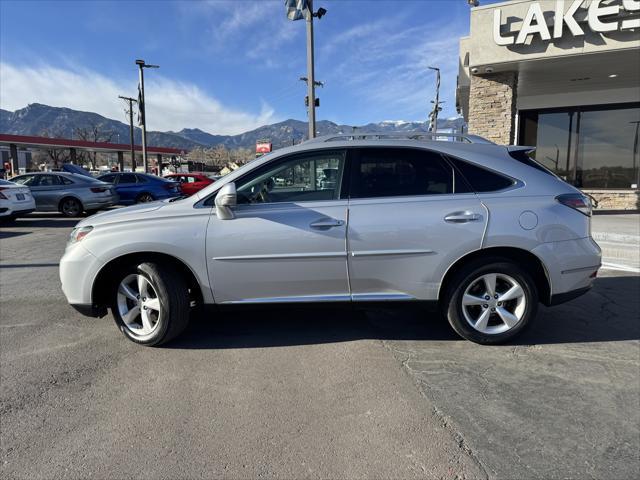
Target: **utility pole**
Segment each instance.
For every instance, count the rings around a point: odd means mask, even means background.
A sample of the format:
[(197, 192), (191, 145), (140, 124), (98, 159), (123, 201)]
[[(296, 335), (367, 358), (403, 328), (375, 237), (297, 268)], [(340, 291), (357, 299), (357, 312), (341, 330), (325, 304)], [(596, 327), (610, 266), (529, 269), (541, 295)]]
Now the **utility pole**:
[(441, 109), (440, 106), (441, 102), (439, 100), (440, 76), (440, 69), (436, 67), (431, 67), (430, 65), (429, 69), (436, 71), (436, 90), (435, 101), (430, 102), (434, 104), (432, 112), (429, 116), (430, 122), (429, 127), (429, 131), (435, 133), (437, 130), (437, 125), (438, 113)]
[(138, 100), (142, 132), (142, 149), (144, 170), (147, 174), (149, 170), (148, 165), (146, 137), (146, 108), (144, 92), (144, 77), (143, 68), (159, 68), (159, 65), (154, 65), (146, 64), (144, 60), (139, 59), (135, 61), (139, 68), (139, 100)]
[(129, 117), (130, 137), (130, 151), (131, 155), (132, 171), (135, 172), (136, 168), (134, 141), (133, 111), (133, 103), (137, 103), (137, 100), (131, 97), (119, 96), (120, 99), (127, 101), (129, 105), (128, 110)]
[[(629, 124), (635, 124), (635, 133), (633, 151), (633, 170), (636, 171), (637, 165), (637, 161), (639, 142), (639, 133), (640, 121), (633, 121)], [(637, 173), (636, 184), (636, 189), (640, 184), (640, 169)]]

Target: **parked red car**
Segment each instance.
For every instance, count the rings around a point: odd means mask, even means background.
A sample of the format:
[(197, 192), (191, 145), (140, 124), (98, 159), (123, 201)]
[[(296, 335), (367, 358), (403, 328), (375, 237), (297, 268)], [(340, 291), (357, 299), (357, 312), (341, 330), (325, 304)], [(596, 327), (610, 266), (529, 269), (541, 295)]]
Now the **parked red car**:
[(183, 194), (189, 196), (195, 193), (214, 182), (214, 179), (200, 173), (195, 173), (176, 173), (167, 175), (163, 178), (174, 181), (179, 182), (182, 190)]

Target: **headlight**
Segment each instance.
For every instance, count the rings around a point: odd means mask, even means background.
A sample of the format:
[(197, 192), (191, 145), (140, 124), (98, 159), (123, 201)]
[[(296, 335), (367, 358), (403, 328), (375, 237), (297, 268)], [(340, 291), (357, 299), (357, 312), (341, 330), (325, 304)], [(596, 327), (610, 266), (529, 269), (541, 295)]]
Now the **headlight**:
[(85, 226), (83, 227), (77, 227), (73, 229), (68, 240), (68, 244), (73, 244), (81, 241), (93, 230), (93, 226)]

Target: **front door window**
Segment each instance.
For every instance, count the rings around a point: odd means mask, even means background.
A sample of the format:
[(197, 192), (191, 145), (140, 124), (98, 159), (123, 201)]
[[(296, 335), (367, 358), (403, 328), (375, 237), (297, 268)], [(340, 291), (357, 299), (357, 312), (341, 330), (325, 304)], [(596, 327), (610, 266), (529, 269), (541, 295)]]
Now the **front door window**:
[(262, 168), (237, 182), (238, 203), (268, 203), (335, 200), (339, 199), (342, 173), (344, 166), (344, 151), (321, 151), (294, 156), (274, 165)]

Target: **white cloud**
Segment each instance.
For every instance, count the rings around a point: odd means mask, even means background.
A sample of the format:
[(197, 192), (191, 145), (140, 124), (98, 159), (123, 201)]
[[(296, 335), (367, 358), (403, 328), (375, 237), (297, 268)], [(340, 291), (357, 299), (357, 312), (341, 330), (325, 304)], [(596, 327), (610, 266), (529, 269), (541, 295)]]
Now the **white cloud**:
[[(395, 16), (385, 21), (356, 25), (331, 40), (320, 52), (321, 61), (332, 66), (327, 72), (326, 78), (333, 83), (339, 83), (366, 101), (370, 111), (383, 110), (387, 112), (394, 110), (398, 112), (396, 118), (411, 118), (424, 121), (427, 117), (435, 90), (435, 73), (427, 67), (434, 66), (441, 68), (442, 81), (439, 98), (445, 101), (443, 115), (455, 115), (454, 95), (458, 70), (458, 40), (463, 32), (456, 32), (449, 26), (439, 26), (427, 24), (407, 28), (402, 22), (403, 17)], [(344, 60), (340, 62), (332, 61), (338, 51)]]
[[(109, 118), (124, 121), (123, 104), (117, 97), (123, 94), (137, 95), (137, 81), (118, 81), (91, 70), (75, 68), (63, 69), (45, 65), (34, 67), (24, 67), (2, 62), (0, 66), (0, 108), (12, 111), (22, 108), (31, 103), (40, 103), (48, 105), (98, 113)], [(193, 84), (173, 81), (154, 72), (153, 77), (145, 80), (148, 126), (149, 130), (180, 130), (185, 127), (196, 128), (215, 134), (236, 134), (276, 121), (274, 110), (264, 102), (260, 112), (246, 112), (226, 106)]]

